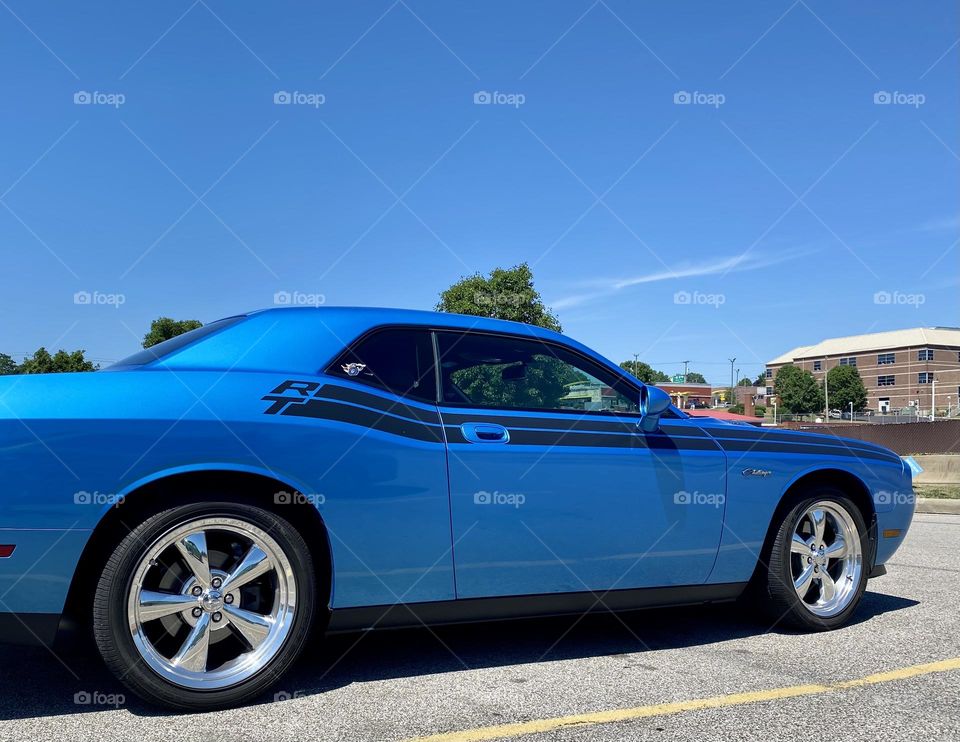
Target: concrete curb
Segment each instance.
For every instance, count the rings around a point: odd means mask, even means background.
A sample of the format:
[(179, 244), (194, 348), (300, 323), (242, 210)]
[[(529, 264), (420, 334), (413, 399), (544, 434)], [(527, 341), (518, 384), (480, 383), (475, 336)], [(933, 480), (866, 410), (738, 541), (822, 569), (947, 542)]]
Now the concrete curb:
[(960, 514), (960, 499), (951, 499), (929, 498), (917, 497), (915, 513), (938, 514)]

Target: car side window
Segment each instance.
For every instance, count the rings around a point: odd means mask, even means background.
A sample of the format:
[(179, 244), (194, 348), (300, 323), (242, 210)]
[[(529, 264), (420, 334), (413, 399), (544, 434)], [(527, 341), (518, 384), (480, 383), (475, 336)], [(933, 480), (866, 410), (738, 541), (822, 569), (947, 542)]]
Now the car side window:
[(437, 334), (440, 363), (442, 403), (483, 407), (563, 411), (622, 413), (638, 413), (638, 394), (614, 374), (561, 347), (546, 342), (497, 335), (445, 332)]
[(398, 328), (375, 331), (344, 352), (326, 371), (331, 375), (372, 385), (398, 395), (433, 404), (436, 400), (436, 386), (431, 333), (427, 330), (415, 330)]

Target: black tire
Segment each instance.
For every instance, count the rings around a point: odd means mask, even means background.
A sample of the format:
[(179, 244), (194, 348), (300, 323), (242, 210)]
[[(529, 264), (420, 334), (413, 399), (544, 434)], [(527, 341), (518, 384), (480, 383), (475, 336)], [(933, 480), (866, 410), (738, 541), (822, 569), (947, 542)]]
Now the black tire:
[[(299, 657), (310, 636), (316, 611), (317, 582), (309, 548), (300, 533), (287, 521), (263, 509), (248, 505), (224, 502), (209, 502), (177, 506), (153, 515), (142, 522), (118, 544), (104, 567), (97, 585), (93, 603), (93, 633), (100, 653), (107, 667), (130, 690), (148, 702), (179, 710), (196, 711), (211, 710), (242, 704), (260, 695), (276, 682)], [(164, 534), (199, 517), (208, 518), (224, 517), (243, 521), (267, 533), (281, 549), (291, 566), (296, 590), (296, 604), (290, 628), (275, 654), (252, 676), (235, 685), (214, 690), (193, 689), (177, 685), (153, 670), (143, 658), (133, 639), (129, 624), (127, 606), (134, 575), (151, 545)]]
[[(779, 624), (810, 631), (832, 630), (845, 624), (857, 609), (865, 590), (868, 576), (870, 547), (868, 530), (862, 513), (857, 505), (839, 489), (829, 486), (818, 486), (805, 491), (793, 507), (785, 515), (777, 526), (766, 564), (761, 564), (761, 581), (759, 593), (768, 616)], [(845, 510), (851, 517), (857, 529), (862, 564), (856, 585), (851, 588), (847, 606), (834, 615), (820, 617), (800, 597), (795, 589), (791, 560), (791, 544), (794, 532), (804, 514), (813, 505), (818, 502), (830, 503)]]

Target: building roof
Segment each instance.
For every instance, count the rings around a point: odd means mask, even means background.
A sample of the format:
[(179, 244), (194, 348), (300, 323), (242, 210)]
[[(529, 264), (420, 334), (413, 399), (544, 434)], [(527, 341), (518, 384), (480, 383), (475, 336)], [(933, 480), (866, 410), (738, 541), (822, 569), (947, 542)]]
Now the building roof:
[(904, 347), (911, 347), (929, 345), (941, 346), (945, 345), (960, 348), (960, 328), (947, 327), (914, 328), (827, 339), (813, 345), (798, 347), (769, 361), (767, 365), (774, 365), (788, 363), (798, 359), (815, 358)]

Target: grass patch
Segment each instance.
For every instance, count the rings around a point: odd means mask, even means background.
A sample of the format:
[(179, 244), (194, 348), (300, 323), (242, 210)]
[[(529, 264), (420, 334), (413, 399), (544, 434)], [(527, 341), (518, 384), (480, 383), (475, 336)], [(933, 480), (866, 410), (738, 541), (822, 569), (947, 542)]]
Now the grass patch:
[(919, 484), (915, 483), (914, 488), (915, 494), (920, 497), (935, 499), (960, 499), (960, 485), (946, 484)]

